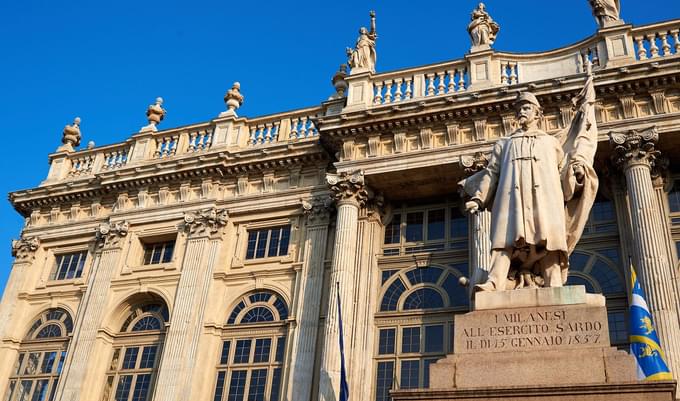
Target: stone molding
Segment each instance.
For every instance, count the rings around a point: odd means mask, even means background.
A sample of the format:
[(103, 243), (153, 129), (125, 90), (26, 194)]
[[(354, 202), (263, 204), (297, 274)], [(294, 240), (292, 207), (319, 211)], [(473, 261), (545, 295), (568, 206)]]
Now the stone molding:
[(363, 207), (366, 203), (369, 195), (364, 180), (364, 175), (362, 171), (357, 171), (352, 173), (344, 173), (338, 174), (328, 173), (326, 179), (331, 191), (331, 197), (339, 205), (347, 203), (355, 204), (359, 207)]
[(636, 165), (643, 165), (652, 169), (656, 168), (660, 154), (656, 147), (659, 136), (655, 126), (642, 130), (632, 130), (625, 132), (609, 132), (610, 142), (613, 148), (612, 159), (613, 164), (624, 171)]
[(38, 238), (33, 236), (29, 237), (22, 237), (18, 240), (12, 240), (11, 247), (12, 247), (11, 252), (13, 257), (15, 257), (16, 262), (28, 262), (32, 261), (35, 257), (35, 252), (39, 248), (40, 242)]
[(472, 155), (462, 155), (460, 158), (460, 163), (464, 168), (464, 172), (466, 176), (470, 176), (483, 169), (487, 166), (489, 161), (487, 156), (482, 152), (476, 152)]
[(190, 237), (209, 236), (219, 236), (223, 228), (227, 225), (229, 217), (227, 209), (219, 209), (214, 207), (212, 208), (203, 210), (196, 212), (186, 212), (184, 215), (184, 227)]
[(111, 223), (109, 222), (100, 224), (96, 229), (96, 243), (99, 248), (111, 248), (120, 247), (122, 239), (127, 236), (129, 229), (129, 224), (126, 220), (121, 222)]
[(301, 200), (304, 215), (306, 215), (308, 224), (310, 226), (324, 226), (329, 224), (330, 220), (330, 216), (333, 209), (333, 203), (332, 198), (321, 196), (306, 200)]

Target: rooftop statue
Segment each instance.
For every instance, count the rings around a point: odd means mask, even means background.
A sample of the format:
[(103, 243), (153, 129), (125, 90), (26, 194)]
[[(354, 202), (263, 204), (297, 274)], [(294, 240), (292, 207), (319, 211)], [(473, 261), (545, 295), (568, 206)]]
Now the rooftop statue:
[(620, 0), (588, 0), (591, 6), (593, 14), (596, 19), (598, 24), (601, 28), (613, 25), (620, 21)]
[(370, 11), (369, 15), (371, 20), (370, 25), (370, 32), (366, 27), (361, 27), (359, 31), (359, 35), (354, 49), (349, 48), (345, 49), (348, 57), (348, 63), (351, 69), (350, 73), (364, 72), (366, 71), (375, 72), (376, 61), (377, 57), (375, 48), (377, 36), (376, 29), (376, 24), (375, 11)]
[(464, 206), (468, 212), (474, 213), (483, 208), (491, 208), (491, 242), (492, 254), (488, 282), (475, 285), (475, 291), (498, 291), (528, 287), (561, 287), (566, 283), (569, 257), (581, 236), (597, 193), (598, 181), (593, 165), (597, 142), (597, 128), (594, 113), (595, 92), (590, 67), (588, 62), (586, 86), (573, 101), (577, 111), (568, 129), (554, 137), (538, 128), (543, 110), (536, 96), (528, 92), (520, 93), (514, 104), (518, 129), (509, 136), (498, 140), (494, 145), (487, 168), (458, 183), (462, 194), (467, 201)]
[(499, 31), (500, 27), (491, 17), (485, 9), (484, 3), (479, 3), (478, 7), (471, 12), (471, 21), (467, 28), (471, 38), (472, 44), (472, 51), (488, 49), (494, 43), (496, 36)]

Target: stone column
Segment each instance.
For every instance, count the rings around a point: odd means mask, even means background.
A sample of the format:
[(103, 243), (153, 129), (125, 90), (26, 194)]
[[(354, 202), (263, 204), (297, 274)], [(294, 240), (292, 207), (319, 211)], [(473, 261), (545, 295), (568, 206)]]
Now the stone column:
[(659, 208), (652, 182), (651, 173), (659, 153), (655, 148), (658, 137), (655, 127), (641, 132), (635, 131), (610, 134), (610, 140), (614, 151), (612, 156), (613, 162), (624, 171), (629, 197), (632, 228), (632, 240), (636, 256), (634, 262), (640, 282), (647, 296), (647, 301), (654, 319), (661, 343), (666, 355), (669, 367), (675, 376), (680, 368), (680, 324), (677, 311), (678, 295), (674, 290), (675, 286), (672, 279), (672, 269), (664, 243), (663, 227)]
[(312, 381), (315, 374), (314, 367), (322, 290), (329, 224), (330, 199), (314, 198), (311, 202), (303, 201), (303, 208), (306, 215), (306, 236), (304, 244), (304, 251), (301, 257), (303, 263), (298, 294), (298, 305), (296, 309), (297, 329), (291, 352), (293, 359), (290, 371), (290, 392), (287, 398), (291, 400), (311, 401)]
[(222, 231), (228, 220), (227, 211), (213, 208), (196, 213), (185, 213), (184, 224), (188, 236), (188, 240), (183, 260), (181, 273), (174, 301), (170, 323), (163, 348), (157, 381), (155, 386), (154, 401), (168, 401), (191, 400), (191, 384), (194, 371), (198, 344), (204, 321), (203, 319), (213, 271), (222, 241)]
[[(620, 244), (622, 253), (621, 258), (625, 279), (625, 286), (627, 293), (631, 290), (630, 279), (630, 271), (626, 266), (628, 262), (628, 257), (633, 255), (635, 251), (633, 246), (632, 233), (630, 227), (632, 227), (631, 220), (626, 191), (624, 177), (609, 175), (608, 179), (611, 190), (616, 213), (616, 218)], [(601, 185), (606, 184), (601, 181)]]
[(35, 254), (40, 244), (38, 238), (34, 237), (26, 237), (22, 236), (21, 239), (12, 241), (12, 255), (15, 259), (0, 303), (0, 322), (4, 322), (0, 326), (0, 340), (4, 338), (7, 334), (8, 328), (11, 327), (11, 320), (18, 298), (18, 293), (23, 287), (27, 270), (32, 264), (35, 259)]
[[(471, 297), (474, 285), (487, 281), (489, 271), (491, 266), (491, 243), (490, 239), (491, 225), (491, 212), (488, 210), (484, 210), (477, 213), (469, 215), (469, 245), (470, 264), (469, 268), (470, 272), (470, 281), (468, 288)], [(485, 168), (488, 164), (488, 159), (483, 153), (478, 152), (471, 156), (467, 155), (461, 156), (460, 162), (464, 169), (465, 175), (468, 177)]]
[(57, 401), (79, 401), (83, 386), (87, 385), (84, 380), (88, 367), (91, 351), (94, 347), (96, 336), (106, 312), (104, 308), (106, 304), (112, 279), (118, 266), (123, 245), (123, 239), (128, 235), (128, 222), (119, 222), (114, 224), (103, 223), (98, 227), (96, 236), (99, 249), (96, 253), (87, 289), (79, 306), (75, 321), (73, 339), (69, 347), (68, 355), (57, 391)]
[(354, 174), (328, 175), (327, 179), (337, 206), (336, 230), (332, 263), (330, 278), (328, 284), (329, 292), (324, 331), (323, 351), (319, 384), (319, 401), (335, 401), (339, 395), (340, 367), (339, 333), (337, 299), (338, 293), (336, 283), (339, 283), (340, 297), (342, 301), (342, 313), (346, 363), (348, 362), (347, 357), (351, 355), (350, 334), (353, 330), (352, 323), (354, 319), (352, 302), (357, 284), (354, 275), (354, 270), (357, 254), (357, 235), (359, 210), (365, 203), (367, 199), (367, 192), (364, 185), (363, 172)]

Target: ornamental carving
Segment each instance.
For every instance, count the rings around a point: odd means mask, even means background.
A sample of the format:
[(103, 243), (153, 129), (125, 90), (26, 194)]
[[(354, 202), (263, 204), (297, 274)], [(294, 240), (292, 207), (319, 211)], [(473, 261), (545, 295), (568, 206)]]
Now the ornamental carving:
[(126, 237), (129, 231), (129, 223), (125, 220), (120, 222), (112, 223), (101, 223), (96, 230), (96, 240), (98, 247), (102, 248), (106, 247), (107, 248), (118, 247), (123, 239)]
[(38, 237), (22, 237), (18, 240), (12, 240), (11, 247), (12, 245), (12, 256), (15, 257), (17, 262), (22, 261), (31, 261), (35, 256), (35, 252), (38, 248), (40, 244)]
[(659, 136), (655, 126), (642, 130), (632, 130), (621, 133), (610, 132), (609, 136), (613, 151), (611, 158), (613, 163), (618, 167), (624, 170), (633, 166), (642, 164), (647, 166), (652, 170), (656, 169), (659, 159), (660, 153), (655, 146)]
[(346, 202), (354, 203), (361, 207), (363, 207), (368, 199), (368, 192), (364, 180), (364, 175), (362, 171), (357, 171), (352, 173), (346, 173), (336, 174), (328, 173), (326, 179), (331, 191), (331, 198), (339, 204)]
[(485, 168), (488, 164), (488, 158), (483, 152), (477, 152), (473, 155), (465, 155), (461, 156), (460, 161), (461, 164), (464, 168), (464, 172), (467, 177)]
[(316, 197), (309, 200), (301, 200), (303, 212), (307, 216), (308, 225), (328, 225), (329, 223), (330, 214), (333, 208), (333, 202), (331, 198), (325, 197)]
[(226, 226), (229, 217), (226, 209), (211, 208), (197, 212), (188, 212), (184, 214), (184, 226), (190, 235), (196, 236), (199, 235), (213, 235), (219, 233), (222, 228)]

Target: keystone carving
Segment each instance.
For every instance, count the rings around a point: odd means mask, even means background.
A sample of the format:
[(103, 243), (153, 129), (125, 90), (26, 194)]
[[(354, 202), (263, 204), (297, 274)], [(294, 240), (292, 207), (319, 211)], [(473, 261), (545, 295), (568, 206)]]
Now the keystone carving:
[(621, 133), (610, 132), (609, 135), (611, 144), (613, 148), (612, 161), (616, 166), (624, 170), (639, 164), (647, 166), (654, 171), (659, 161), (660, 153), (656, 148), (656, 144), (659, 136), (655, 126), (642, 130), (632, 130)]
[(362, 171), (357, 171), (352, 173), (346, 173), (336, 174), (328, 173), (326, 179), (331, 191), (331, 198), (339, 204), (348, 202), (357, 204), (359, 207), (363, 207), (368, 199), (368, 192), (364, 180), (364, 175)]
[(121, 222), (111, 223), (101, 223), (96, 230), (96, 240), (98, 247), (102, 248), (106, 247), (107, 248), (115, 247), (119, 246), (122, 239), (127, 236), (129, 229), (129, 224), (126, 220)]
[(211, 208), (197, 212), (188, 212), (184, 214), (184, 226), (190, 235), (213, 235), (218, 233), (228, 222), (228, 211), (224, 209)]
[(325, 197), (316, 197), (309, 200), (301, 200), (303, 212), (306, 216), (309, 225), (328, 225), (331, 212), (333, 208), (333, 203), (332, 199)]
[(38, 237), (22, 237), (18, 240), (12, 240), (11, 246), (12, 248), (12, 256), (15, 257), (17, 262), (22, 261), (32, 261), (35, 256), (35, 252), (38, 248), (40, 244)]

